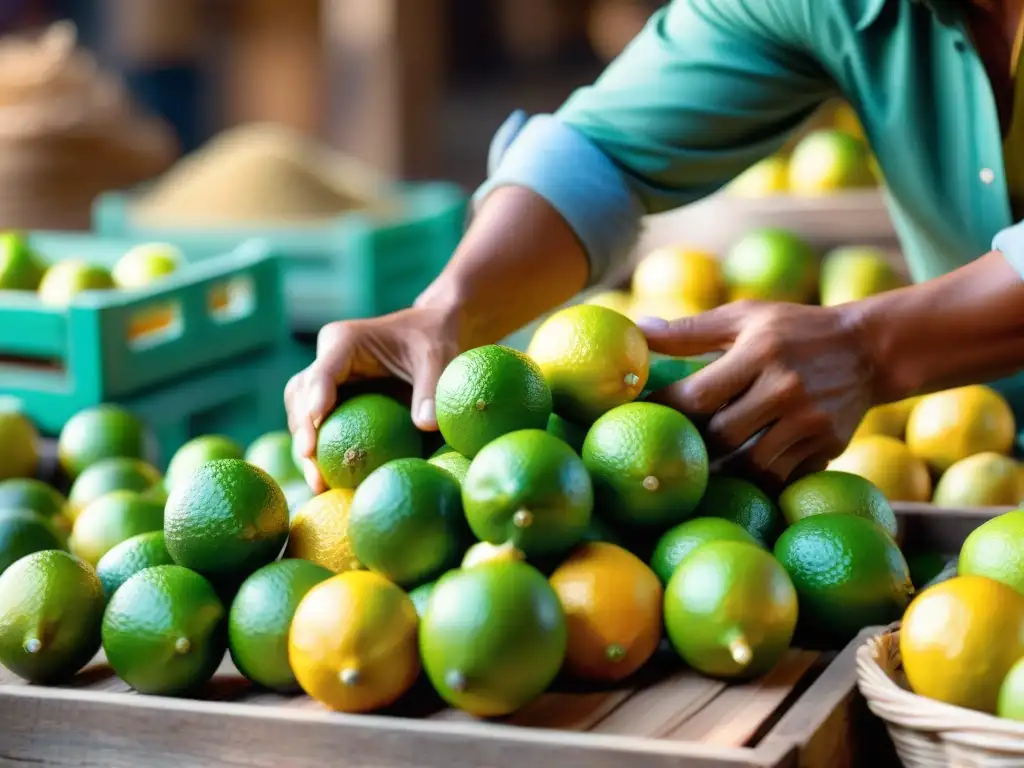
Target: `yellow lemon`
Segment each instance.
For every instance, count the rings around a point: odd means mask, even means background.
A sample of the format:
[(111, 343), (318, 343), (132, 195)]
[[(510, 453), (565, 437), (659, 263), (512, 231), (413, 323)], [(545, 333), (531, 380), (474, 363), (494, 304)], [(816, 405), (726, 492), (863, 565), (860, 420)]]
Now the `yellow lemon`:
[(990, 713), (995, 711), (1000, 687), (1009, 670), (1024, 654), (1024, 597), (1008, 586), (985, 577), (968, 575), (954, 578), (926, 589), (912, 602), (903, 617), (899, 644), (905, 675), (914, 693), (946, 703)]
[(327, 491), (309, 500), (296, 511), (290, 524), (290, 533), (284, 557), (308, 560), (327, 568), (336, 573), (362, 568), (352, 551), (348, 535), (349, 513), (354, 491), (340, 488)]
[(649, 298), (637, 300), (634, 304), (632, 318), (646, 317), (655, 317), (670, 321), (682, 318), (696, 316), (709, 308), (685, 300)]
[(864, 130), (856, 113), (850, 104), (842, 101), (837, 107), (833, 115), (834, 123), (835, 128), (863, 141), (865, 138)]
[(577, 305), (559, 311), (550, 316), (536, 331), (528, 348), (528, 354), (538, 363), (552, 392), (555, 412), (563, 417), (587, 425), (612, 408), (634, 400), (643, 390), (649, 371), (649, 352), (645, 336), (632, 321), (615, 311), (592, 305)]
[(925, 460), (933, 471), (941, 473), (960, 460), (981, 452), (1009, 453), (1015, 437), (1015, 425), (1012, 411), (1004, 398), (988, 386), (972, 385), (923, 396), (912, 409), (906, 428), (906, 443), (913, 453)]
[(882, 491), (889, 501), (927, 502), (931, 495), (931, 480), (926, 463), (914, 455), (903, 442), (895, 438), (878, 434), (854, 439), (842, 454), (828, 465), (829, 470), (846, 472), (858, 475), (870, 481)]
[(955, 463), (943, 474), (936, 485), (933, 503), (945, 507), (964, 507), (1015, 506), (1021, 499), (1020, 470), (1018, 463), (1008, 456), (991, 452), (984, 452), (970, 456)]
[(723, 279), (720, 263), (714, 255), (705, 251), (675, 246), (657, 249), (648, 254), (637, 266), (632, 279), (632, 288), (635, 299), (641, 301), (677, 302), (707, 309), (719, 305), (723, 291)]
[(597, 306), (601, 306), (618, 312), (627, 317), (631, 317), (634, 303), (633, 297), (625, 291), (609, 290), (592, 294), (585, 299), (584, 303)]
[(730, 193), (742, 198), (761, 198), (784, 193), (788, 191), (788, 160), (784, 157), (775, 155), (766, 158), (751, 166), (733, 180), (728, 189)]
[(869, 166), (869, 152), (865, 142), (843, 131), (835, 130), (819, 130), (808, 134), (796, 147), (791, 155), (789, 167), (789, 183), (792, 193), (803, 196), (821, 196), (852, 188), (864, 188), (874, 186), (876, 182)]
[(412, 601), (404, 591), (378, 574), (367, 571), (350, 571), (320, 582), (307, 593), (296, 610), (289, 633), (289, 662), (300, 686), (313, 698), (333, 710), (356, 713), (373, 711), (392, 704), (412, 686), (420, 672), (417, 635), (418, 617)]
[(870, 435), (878, 434), (903, 439), (907, 423), (910, 413), (920, 398), (915, 397), (873, 407), (865, 415), (853, 436), (853, 440)]
[(136, 289), (143, 288), (176, 271), (185, 260), (179, 249), (172, 245), (164, 243), (148, 243), (136, 246), (123, 255), (115, 265), (112, 274), (115, 284), (121, 289)]

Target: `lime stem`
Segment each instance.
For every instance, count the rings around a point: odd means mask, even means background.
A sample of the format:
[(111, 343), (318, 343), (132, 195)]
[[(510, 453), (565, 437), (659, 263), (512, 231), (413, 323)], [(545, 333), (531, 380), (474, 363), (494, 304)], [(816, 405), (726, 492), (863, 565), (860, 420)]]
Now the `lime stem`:
[(445, 684), (454, 691), (459, 692), (465, 691), (467, 686), (467, 681), (465, 675), (461, 672), (457, 670), (450, 670), (445, 676)]
[(738, 634), (729, 642), (728, 649), (733, 660), (740, 666), (745, 667), (752, 661), (753, 653), (746, 639), (742, 634)]
[(185, 637), (180, 637), (175, 641), (174, 648), (175, 652), (183, 655), (190, 652), (191, 648), (190, 641)]
[(475, 410), (482, 411), (486, 410), (487, 404), (483, 399), (478, 399), (475, 404)]
[(513, 524), (518, 528), (527, 528), (533, 523), (533, 516), (531, 512), (525, 509), (519, 509), (513, 516)]
[(360, 681), (360, 674), (358, 670), (349, 666), (348, 668), (342, 669), (339, 674), (339, 679), (343, 685), (349, 687), (357, 685)]
[(623, 380), (625, 384), (628, 388), (633, 388), (638, 384), (640, 380), (639, 376), (636, 373), (630, 372), (624, 376)]
[(613, 643), (606, 648), (605, 655), (608, 660), (612, 662), (618, 662), (625, 658), (626, 654), (626, 650), (622, 645)]
[(660, 484), (659, 479), (654, 476), (646, 476), (642, 482), (644, 488), (649, 491), (658, 491)]
[(30, 637), (26, 639), (23, 647), (26, 652), (30, 654), (34, 654), (39, 653), (42, 649), (42, 643), (40, 639), (36, 637)]

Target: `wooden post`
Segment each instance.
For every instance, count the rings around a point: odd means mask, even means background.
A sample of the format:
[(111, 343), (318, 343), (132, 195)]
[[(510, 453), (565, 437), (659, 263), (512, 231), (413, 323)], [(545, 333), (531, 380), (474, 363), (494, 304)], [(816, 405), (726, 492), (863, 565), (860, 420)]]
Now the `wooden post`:
[(443, 56), (446, 0), (325, 0), (325, 25), (329, 62), (328, 90), (331, 97), (331, 140), (339, 148), (397, 178), (426, 178), (438, 172), (438, 116), (445, 62)]

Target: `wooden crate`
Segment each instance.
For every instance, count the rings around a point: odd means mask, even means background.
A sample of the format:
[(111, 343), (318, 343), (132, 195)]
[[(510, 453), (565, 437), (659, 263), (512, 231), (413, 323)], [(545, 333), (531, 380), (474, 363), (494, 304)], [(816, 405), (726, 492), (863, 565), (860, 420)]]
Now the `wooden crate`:
[(870, 747), (885, 742), (880, 730), (867, 739), (854, 726), (862, 719), (855, 687), (854, 654), (863, 637), (838, 654), (793, 650), (771, 674), (752, 683), (727, 685), (679, 668), (664, 655), (632, 686), (598, 691), (559, 686), (504, 722), (485, 722), (443, 707), (424, 680), (400, 707), (385, 715), (357, 716), (330, 713), (306, 696), (285, 697), (257, 690), (242, 678), (227, 659), (197, 700), (135, 695), (99, 658), (65, 688), (36, 687), (0, 671), (0, 765), (69, 766), (94, 765), (108, 768), (238, 766), (257, 768), (344, 766), (374, 768), (514, 766), (612, 768), (628, 763), (633, 768), (842, 768), (863, 765)]

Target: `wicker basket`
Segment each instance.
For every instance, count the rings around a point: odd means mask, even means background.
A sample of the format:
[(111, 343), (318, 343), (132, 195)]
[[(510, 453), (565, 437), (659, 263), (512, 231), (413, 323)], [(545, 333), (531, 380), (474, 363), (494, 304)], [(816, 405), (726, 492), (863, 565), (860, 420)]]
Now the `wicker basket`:
[(899, 646), (899, 628), (895, 625), (862, 646), (857, 653), (858, 685), (872, 712), (884, 721), (903, 765), (909, 768), (1022, 768), (1024, 764), (1024, 724), (935, 701), (910, 692), (903, 672)]

